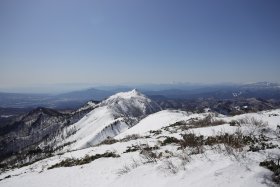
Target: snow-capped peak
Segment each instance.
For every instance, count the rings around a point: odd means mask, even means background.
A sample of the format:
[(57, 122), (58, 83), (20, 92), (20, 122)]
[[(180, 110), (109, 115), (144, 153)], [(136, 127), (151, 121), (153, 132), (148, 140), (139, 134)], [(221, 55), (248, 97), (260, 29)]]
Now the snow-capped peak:
[(110, 96), (107, 100), (119, 98), (125, 99), (129, 99), (138, 97), (142, 97), (142, 98), (146, 96), (144, 95), (137, 90), (138, 89), (133, 89), (133, 90), (126, 92), (121, 92), (114, 95)]
[(135, 89), (134, 90), (126, 92), (121, 92), (116, 94), (101, 102), (100, 106), (106, 106), (112, 109), (119, 114), (121, 114), (127, 116), (136, 117), (140, 117), (140, 118), (152, 113), (156, 112), (160, 110), (160, 108), (156, 103), (152, 101), (147, 97), (146, 96)]
[(77, 131), (66, 140), (62, 143), (76, 142), (71, 146), (71, 149), (76, 149), (85, 148), (99, 143), (105, 139), (109, 137), (113, 137), (133, 126), (139, 122), (142, 119), (148, 115), (156, 112), (161, 109), (158, 104), (154, 102), (141, 93), (134, 89), (134, 90), (128, 92), (124, 92), (118, 93), (112, 96), (98, 104), (94, 106), (96, 106), (91, 112), (85, 115), (81, 120), (74, 124), (69, 127), (74, 129)]

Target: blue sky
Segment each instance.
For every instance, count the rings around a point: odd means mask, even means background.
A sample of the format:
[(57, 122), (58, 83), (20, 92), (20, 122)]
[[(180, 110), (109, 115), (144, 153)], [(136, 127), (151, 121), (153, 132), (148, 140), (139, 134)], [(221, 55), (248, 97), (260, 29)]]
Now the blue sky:
[(0, 0), (0, 87), (21, 87), (33, 85), (82, 83), (91, 84), (165, 83), (178, 82), (210, 83), (233, 82), (252, 82), (263, 81), (280, 82), (280, 0), (274, 0), (146, 0), (74, 0)]

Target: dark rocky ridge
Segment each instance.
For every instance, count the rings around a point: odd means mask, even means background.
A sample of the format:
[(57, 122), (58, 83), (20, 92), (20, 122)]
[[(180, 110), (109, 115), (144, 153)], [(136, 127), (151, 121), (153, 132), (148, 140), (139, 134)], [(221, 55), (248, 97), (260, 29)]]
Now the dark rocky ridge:
[(19, 116), (12, 120), (6, 125), (0, 128), (0, 161), (10, 157), (14, 157), (15, 159), (20, 155), (25, 155), (29, 153), (33, 153), (34, 149), (40, 152), (49, 152), (53, 151), (53, 145), (60, 140), (56, 138), (64, 128), (76, 122), (83, 117), (83, 116), (94, 108), (93, 106), (88, 104), (78, 110), (71, 112), (63, 113), (56, 110), (40, 107), (33, 110), (24, 115)]

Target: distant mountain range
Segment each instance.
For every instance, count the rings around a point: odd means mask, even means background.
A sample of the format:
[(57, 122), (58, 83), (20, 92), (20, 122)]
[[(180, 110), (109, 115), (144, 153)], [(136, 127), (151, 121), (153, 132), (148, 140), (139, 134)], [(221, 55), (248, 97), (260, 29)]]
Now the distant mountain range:
[[(139, 86), (142, 93), (152, 98), (160, 99), (197, 99), (202, 98), (204, 99), (209, 98), (222, 99), (245, 98), (252, 98), (273, 99), (280, 100), (280, 85), (276, 83), (262, 82), (257, 83), (240, 85), (203, 85), (197, 86), (189, 85), (189, 87), (186, 85), (173, 87), (166, 85), (154, 85), (154, 90), (151, 85), (145, 87), (143, 86)], [(111, 95), (119, 92), (131, 90), (133, 88), (122, 86), (117, 87), (103, 87), (93, 88), (60, 94), (55, 95), (41, 94), (31, 94), (9, 93), (0, 93), (0, 107), (5, 107), (22, 108), (43, 106), (44, 107), (64, 109), (67, 108), (77, 108), (81, 106), (89, 100), (95, 100), (99, 101), (105, 99)]]
[(75, 91), (62, 94), (55, 95), (45, 94), (31, 94), (9, 93), (0, 93), (0, 107), (19, 108), (28, 108), (26, 107), (35, 108), (41, 106), (41, 107), (58, 108), (71, 108), (71, 109), (80, 107), (81, 106), (86, 102), (89, 100), (103, 100), (103, 99), (108, 97), (114, 93), (114, 92), (110, 91), (100, 90), (93, 88), (79, 91)]

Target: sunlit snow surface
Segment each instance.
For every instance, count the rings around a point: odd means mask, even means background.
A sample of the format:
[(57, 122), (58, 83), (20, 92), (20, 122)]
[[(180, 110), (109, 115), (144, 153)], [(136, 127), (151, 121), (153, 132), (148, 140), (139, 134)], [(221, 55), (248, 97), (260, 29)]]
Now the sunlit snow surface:
[[(259, 166), (259, 162), (264, 160), (269, 153), (279, 153), (279, 149), (273, 149), (257, 152), (246, 152), (246, 159), (237, 160), (223, 154), (219, 154), (210, 150), (203, 154), (193, 155), (190, 162), (185, 165), (185, 169), (181, 169), (178, 173), (172, 174), (163, 168), (164, 164), (164, 160), (160, 160), (155, 164), (143, 164), (123, 175), (119, 175), (118, 171), (126, 165), (131, 164), (133, 159), (137, 160), (141, 159), (138, 152), (122, 153), (130, 146), (145, 143), (153, 146), (157, 144), (159, 136), (152, 136), (149, 138), (142, 138), (125, 142), (120, 142), (110, 145), (102, 145), (65, 153), (61, 155), (54, 156), (25, 167), (5, 172), (0, 175), (0, 180), (10, 175), (11, 177), (0, 181), (0, 186), (7, 187), (39, 187), (56, 187), (67, 186), (72, 187), (83, 186), (87, 187), (98, 186), (109, 186), (130, 187), (151, 186), (155, 187), (170, 186), (208, 186), (212, 187), (221, 186), (229, 186), (233, 187), (240, 186), (252, 186), (256, 187), (263, 186), (276, 186), (268, 180), (271, 172), (264, 168)], [(137, 133), (143, 136), (149, 134), (148, 130), (156, 130), (180, 120), (186, 120), (190, 118), (202, 118), (209, 114), (192, 114), (180, 111), (165, 110), (151, 115), (143, 119), (132, 128), (120, 134), (117, 138), (120, 138), (126, 135)], [(107, 151), (114, 151), (121, 156), (118, 158), (102, 158), (84, 165), (65, 168), (65, 167), (47, 170), (48, 167), (67, 158), (81, 158), (87, 155), (93, 155)], [(240, 115), (232, 117), (219, 116), (217, 119), (222, 119), (229, 122), (233, 119), (248, 117), (254, 117), (268, 122), (268, 129), (275, 130), (280, 123), (280, 110), (272, 110), (263, 112)], [(235, 131), (238, 127), (225, 124), (218, 126), (192, 129), (194, 133), (209, 136), (214, 135), (222, 131), (231, 133)], [(168, 150), (179, 153), (176, 146), (172, 145), (163, 146), (160, 150)], [(164, 131), (160, 136), (179, 136), (176, 132), (174, 133)], [(100, 112), (104, 114), (104, 120), (109, 118), (114, 119), (102, 109), (96, 113)], [(90, 129), (82, 130), (80, 135), (89, 133)], [(179, 161), (176, 156), (170, 158), (175, 162)], [(80, 121), (80, 126), (84, 121)], [(85, 122), (90, 119), (84, 119)], [(246, 127), (242, 130), (246, 131)]]
[(145, 96), (136, 90), (134, 90), (127, 92), (121, 92), (114, 95), (103, 101), (99, 104), (95, 105), (95, 109), (86, 115), (79, 121), (68, 128), (71, 129), (75, 129), (75, 133), (61, 142), (58, 146), (62, 145), (66, 143), (73, 142), (71, 145), (66, 147), (66, 149), (71, 150), (75, 150), (90, 147), (99, 143), (106, 139), (108, 137), (113, 137), (128, 129), (130, 127), (134, 125), (141, 119), (149, 114), (159, 111), (160, 107), (155, 103)]

